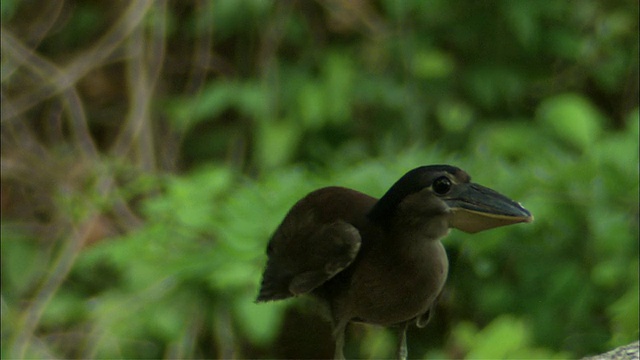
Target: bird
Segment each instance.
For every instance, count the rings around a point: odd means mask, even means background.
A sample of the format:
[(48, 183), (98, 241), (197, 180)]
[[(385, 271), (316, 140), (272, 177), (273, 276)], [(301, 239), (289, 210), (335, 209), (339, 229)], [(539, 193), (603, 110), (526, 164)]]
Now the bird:
[(448, 258), (441, 240), (453, 228), (472, 233), (507, 225), (533, 221), (533, 215), (519, 203), (491, 189), (472, 182), (470, 176), (458, 167), (447, 165), (424, 165), (408, 171), (379, 199), (345, 187), (331, 186), (313, 191), (294, 204), (268, 241), (266, 252), (267, 258), (256, 302), (274, 301), (307, 294), (321, 301), (329, 310), (335, 344), (334, 359), (344, 359), (345, 329), (350, 322), (365, 323), (398, 328), (396, 355), (398, 359), (407, 359), (406, 331), (409, 325), (426, 326), (431, 317), (438, 297), (442, 291), (448, 274)]

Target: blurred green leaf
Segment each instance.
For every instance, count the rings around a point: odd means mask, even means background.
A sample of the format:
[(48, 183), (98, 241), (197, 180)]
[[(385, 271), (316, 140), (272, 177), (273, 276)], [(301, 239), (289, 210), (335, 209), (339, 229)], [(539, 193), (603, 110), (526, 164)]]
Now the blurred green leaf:
[(588, 47), (588, 42), (577, 34), (565, 29), (559, 29), (548, 32), (547, 45), (549, 46), (549, 50), (554, 54), (564, 59), (575, 61), (579, 60), (585, 53)]
[(455, 329), (454, 338), (467, 349), (466, 357), (475, 359), (494, 358), (517, 358), (558, 359), (569, 358), (567, 354), (559, 353), (554, 353), (548, 350), (531, 346), (530, 334), (526, 322), (510, 315), (504, 315), (495, 319), (483, 329), (479, 331), (473, 325), (466, 323), (461, 324)]
[(473, 109), (465, 103), (457, 101), (446, 101), (438, 104), (437, 110), (438, 120), (440, 124), (446, 131), (456, 133), (464, 131), (471, 123), (473, 121), (474, 115)]
[(208, 84), (201, 93), (196, 96), (192, 96), (180, 98), (167, 104), (167, 109), (171, 116), (171, 119), (178, 130), (185, 131), (190, 129), (200, 123), (220, 115), (223, 111), (233, 109), (257, 121), (262, 120), (268, 113), (266, 90), (259, 85), (252, 82), (237, 82), (218, 81)]
[(397, 346), (397, 339), (395, 333), (381, 328), (371, 327), (366, 329), (364, 336), (360, 344), (360, 354), (364, 355), (368, 358), (379, 358), (385, 356), (386, 353), (389, 357), (393, 356)]
[(240, 327), (247, 335), (252, 342), (263, 345), (272, 341), (278, 334), (282, 322), (282, 318), (285, 308), (284, 303), (276, 303), (256, 304), (252, 296), (244, 296), (234, 301), (235, 306), (234, 311), (240, 323)]
[(529, 340), (529, 335), (524, 322), (518, 319), (505, 315), (494, 320), (476, 335), (477, 339), (467, 355), (470, 358), (474, 358), (478, 359), (485, 358), (508, 358), (512, 352), (526, 346)]
[(499, 123), (489, 126), (485, 126), (475, 134), (474, 142), (483, 148), (487, 147), (492, 154), (498, 154), (506, 159), (516, 160), (524, 158), (547, 156), (547, 148), (540, 150), (539, 145), (549, 144), (549, 146), (554, 146), (539, 129), (533, 128), (522, 121), (509, 121), (511, 122)]
[(64, 291), (57, 294), (55, 298), (42, 314), (42, 324), (45, 326), (57, 327), (57, 326), (73, 324), (80, 322), (83, 318), (87, 316), (87, 311), (86, 302), (80, 294), (68, 291)]
[(3, 224), (0, 228), (2, 240), (2, 277), (3, 289), (9, 297), (7, 300), (12, 302), (17, 300), (26, 293), (38, 285), (39, 281), (47, 272), (47, 267), (49, 260), (46, 252), (43, 252), (28, 234), (14, 227)]
[(309, 83), (305, 84), (298, 95), (299, 113), (300, 111), (301, 120), (306, 126), (313, 129), (321, 127), (326, 121), (327, 111), (326, 107), (328, 103), (325, 96), (324, 90), (319, 84)]
[(557, 136), (559, 140), (564, 141), (582, 151), (587, 151), (601, 135), (603, 119), (599, 111), (585, 98), (577, 94), (572, 94), (568, 93), (555, 96), (542, 102), (537, 111), (537, 120), (542, 122), (543, 125), (550, 130), (553, 135)]
[(523, 97), (525, 90), (525, 81), (523, 74), (514, 69), (508, 67), (486, 66), (479, 66), (470, 70), (464, 77), (464, 82), (469, 96), (482, 107), (488, 109), (493, 109), (508, 105), (512, 102), (517, 101)]
[(301, 140), (301, 132), (296, 126), (292, 126), (290, 121), (280, 121), (263, 124), (259, 133), (259, 137), (256, 142), (259, 161), (261, 168), (268, 169), (285, 163), (293, 157), (295, 151)]
[(412, 69), (415, 76), (419, 78), (428, 79), (441, 78), (449, 76), (455, 71), (455, 63), (453, 58), (448, 54), (439, 50), (432, 49), (430, 50), (425, 50), (417, 52), (414, 56), (413, 60)]
[(1, 18), (3, 21), (7, 21), (11, 19), (17, 10), (19, 1), (13, 0), (6, 0), (8, 1), (4, 1), (0, 2), (0, 10)]
[[(223, 38), (229, 37), (236, 32), (245, 32), (252, 29), (246, 25), (252, 24), (256, 21), (265, 16), (274, 3), (270, 0), (265, 1), (257, 0), (222, 0), (214, 2), (210, 20), (214, 23), (217, 31), (217, 35)], [(246, 21), (251, 18), (254, 21)]]
[(325, 79), (324, 90), (325, 94), (324, 98), (329, 120), (335, 124), (342, 124), (348, 122), (351, 117), (351, 110), (353, 94), (353, 90), (355, 86), (355, 76), (356, 71), (355, 66), (351, 58), (340, 53), (331, 53), (325, 61), (324, 66), (324, 75)]
[[(623, 345), (638, 339), (639, 317), (638, 303), (640, 302), (639, 295), (639, 289), (637, 286), (637, 277), (636, 278), (636, 286), (630, 289), (620, 298), (609, 306), (607, 311), (612, 318), (612, 323), (613, 337), (611, 341), (611, 346), (614, 347)], [(638, 265), (637, 261), (632, 268), (637, 276)]]

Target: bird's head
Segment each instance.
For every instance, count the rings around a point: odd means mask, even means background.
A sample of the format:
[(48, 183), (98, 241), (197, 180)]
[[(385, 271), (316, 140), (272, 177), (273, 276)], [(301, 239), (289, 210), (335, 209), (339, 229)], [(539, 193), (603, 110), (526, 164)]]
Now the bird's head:
[(459, 168), (447, 165), (433, 165), (416, 168), (410, 171), (397, 181), (376, 204), (369, 214), (369, 218), (380, 224), (388, 224), (398, 215), (415, 217), (416, 220), (444, 215), (448, 222), (449, 227), (456, 228), (466, 232), (473, 233), (488, 229), (523, 222), (530, 222), (534, 220), (532, 214), (518, 203), (499, 193), (486, 187), (470, 182), (471, 178), (468, 174)]

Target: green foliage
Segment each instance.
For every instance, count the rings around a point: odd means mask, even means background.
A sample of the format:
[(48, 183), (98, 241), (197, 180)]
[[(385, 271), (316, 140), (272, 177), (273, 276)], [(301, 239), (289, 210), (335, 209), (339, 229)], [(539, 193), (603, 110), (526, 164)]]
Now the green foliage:
[(8, 0), (0, 3), (0, 12), (2, 20), (9, 20), (15, 13), (17, 9), (18, 5), (18, 1), (14, 0)]
[(572, 94), (562, 94), (546, 100), (539, 106), (538, 115), (539, 121), (543, 122), (545, 127), (551, 130), (555, 136), (580, 150), (585, 151), (598, 139), (602, 128), (602, 118), (597, 109), (590, 104), (588, 100), (578, 95)]
[(507, 315), (503, 315), (498, 317), (483, 329), (479, 331), (475, 325), (467, 322), (463, 322), (457, 325), (453, 332), (453, 337), (458, 343), (457, 345), (464, 349), (467, 357), (473, 359), (507, 359), (511, 358), (528, 359), (566, 359), (571, 357), (566, 354), (555, 354), (549, 350), (532, 347), (531, 340), (531, 333), (524, 321)]
[[(3, 49), (2, 357), (13, 358), (230, 358), (318, 357), (330, 334), (317, 335), (308, 354), (295, 335), (312, 335), (319, 318), (306, 319), (298, 300), (255, 304), (268, 239), (292, 205), (310, 190), (338, 184), (380, 197), (405, 171), (424, 164), (449, 163), (465, 169), (477, 181), (522, 202), (535, 215), (535, 222), (469, 235), (454, 230), (444, 241), (451, 263), (448, 283), (432, 322), (425, 330), (410, 330), (409, 354), (429, 358), (574, 358), (597, 353), (638, 339), (639, 208), (638, 3), (630, 0), (582, 2), (510, 0), (484, 2), (399, 0), (291, 2), (254, 0), (220, 0), (195, 2), (155, 2), (147, 9), (139, 2), (74, 4), (60, 9), (60, 19), (35, 18), (33, 3), (2, 1)], [(349, 333), (349, 354), (355, 357), (391, 356), (396, 341), (391, 330), (359, 326)], [(126, 17), (132, 33), (109, 27)], [(100, 60), (96, 55), (112, 44), (116, 50)], [(151, 97), (151, 104), (140, 104), (140, 91)], [(54, 65), (62, 74), (47, 77)], [(135, 24), (135, 11), (145, 12)], [(29, 29), (23, 40), (19, 29)]]

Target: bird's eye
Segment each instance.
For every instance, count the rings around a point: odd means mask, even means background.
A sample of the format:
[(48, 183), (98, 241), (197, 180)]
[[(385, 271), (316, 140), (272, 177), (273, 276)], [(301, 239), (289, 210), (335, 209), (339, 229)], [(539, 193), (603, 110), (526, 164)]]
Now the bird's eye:
[(449, 178), (443, 176), (443, 177), (438, 178), (433, 182), (432, 187), (433, 191), (437, 194), (439, 195), (443, 195), (449, 192), (451, 188), (452, 184)]

